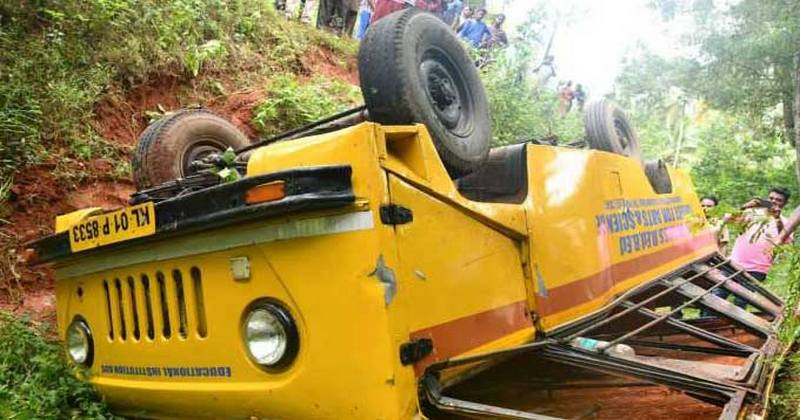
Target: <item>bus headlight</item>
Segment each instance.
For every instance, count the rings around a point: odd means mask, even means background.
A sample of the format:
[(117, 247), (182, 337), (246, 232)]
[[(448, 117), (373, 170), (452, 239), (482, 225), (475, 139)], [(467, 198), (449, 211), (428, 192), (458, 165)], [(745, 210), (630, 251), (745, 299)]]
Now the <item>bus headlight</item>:
[(75, 363), (87, 367), (91, 366), (93, 359), (93, 341), (91, 331), (86, 321), (81, 317), (76, 317), (69, 326), (66, 333), (66, 342), (67, 352), (70, 358)]
[(245, 315), (243, 326), (243, 336), (249, 355), (254, 362), (266, 368), (279, 368), (287, 366), (296, 356), (298, 349), (298, 333), (294, 322), (290, 314), (282, 305), (270, 300), (258, 300), (251, 305)]

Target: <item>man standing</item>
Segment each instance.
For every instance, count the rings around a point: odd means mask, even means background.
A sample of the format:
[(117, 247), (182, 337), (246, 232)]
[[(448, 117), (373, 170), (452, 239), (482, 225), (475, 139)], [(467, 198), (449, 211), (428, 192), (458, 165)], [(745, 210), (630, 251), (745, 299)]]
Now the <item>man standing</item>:
[(463, 8), (463, 4), (462, 0), (451, 0), (444, 6), (445, 8), (443, 14), (443, 20), (447, 25), (452, 27), (456, 20), (460, 15)]
[[(744, 205), (745, 212), (742, 219), (749, 224), (747, 230), (741, 235), (736, 240), (731, 253), (731, 261), (738, 267), (744, 270), (754, 278), (760, 281), (765, 279), (773, 261), (772, 256), (772, 251), (775, 244), (781, 237), (787, 220), (780, 213), (791, 195), (785, 188), (775, 187), (770, 190), (768, 196), (770, 208), (760, 199), (753, 199)], [(735, 304), (741, 307), (745, 307), (747, 302), (737, 297)]]
[(559, 89), (559, 112), (561, 116), (565, 115), (571, 110), (572, 102), (575, 92), (573, 88), (573, 82), (570, 80), (564, 85)]
[(495, 16), (494, 21), (490, 29), (490, 38), (486, 41), (484, 46), (487, 48), (492, 48), (496, 47), (505, 48), (508, 44), (508, 39), (506, 34), (502, 26), (506, 18), (505, 14), (499, 14)]
[(452, 26), (453, 30), (457, 33), (461, 30), (464, 24), (465, 23), (473, 18), (474, 12), (472, 8), (468, 5), (463, 8), (461, 14), (455, 18)]
[(577, 84), (575, 90), (574, 95), (574, 99), (577, 105), (577, 109), (581, 112), (583, 111), (587, 96), (585, 91), (583, 88), (582, 84)]
[(468, 41), (472, 46), (476, 48), (480, 47), (485, 38), (491, 36), (491, 32), (488, 27), (483, 21), (486, 14), (486, 9), (482, 8), (476, 11), (474, 15), (474, 19), (466, 21), (458, 33), (460, 37)]

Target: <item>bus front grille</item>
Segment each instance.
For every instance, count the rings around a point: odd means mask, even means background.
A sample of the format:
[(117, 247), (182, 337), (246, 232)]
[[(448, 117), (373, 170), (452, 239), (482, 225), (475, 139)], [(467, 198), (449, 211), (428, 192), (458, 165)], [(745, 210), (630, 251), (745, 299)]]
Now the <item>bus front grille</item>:
[(193, 265), (189, 270), (160, 270), (150, 273), (135, 273), (103, 280), (104, 303), (106, 315), (107, 336), (111, 342), (138, 342), (142, 340), (153, 340), (189, 339), (194, 337), (205, 338), (208, 332), (207, 328), (201, 269)]

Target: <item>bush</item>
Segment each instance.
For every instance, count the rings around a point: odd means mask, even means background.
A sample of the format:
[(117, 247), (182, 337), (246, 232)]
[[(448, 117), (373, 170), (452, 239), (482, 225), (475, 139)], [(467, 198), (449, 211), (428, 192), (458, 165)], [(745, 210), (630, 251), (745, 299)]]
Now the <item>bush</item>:
[(792, 346), (794, 351), (790, 352), (784, 360), (775, 360), (780, 370), (776, 378), (775, 390), (770, 399), (770, 418), (783, 419), (800, 418), (800, 355), (796, 341), (800, 332), (800, 319), (795, 315), (794, 311), (800, 303), (800, 245), (787, 245), (779, 247), (775, 259), (775, 263), (770, 270), (766, 283), (769, 287), (783, 298), (786, 304), (786, 311), (783, 324), (779, 333), (779, 338), (782, 344)]
[(76, 372), (66, 364), (62, 345), (49, 337), (51, 333), (34, 324), (25, 317), (19, 319), (6, 312), (0, 312), (0, 393), (0, 417), (25, 419), (34, 418), (93, 418), (98, 419), (113, 418), (106, 405), (87, 383), (79, 380), (75, 376)]
[(338, 81), (323, 78), (318, 76), (308, 82), (301, 84), (294, 75), (284, 74), (274, 78), (267, 89), (269, 93), (267, 98), (254, 109), (253, 124), (261, 133), (268, 135), (275, 134), (284, 130), (296, 128), (355, 106), (361, 101), (358, 88)]

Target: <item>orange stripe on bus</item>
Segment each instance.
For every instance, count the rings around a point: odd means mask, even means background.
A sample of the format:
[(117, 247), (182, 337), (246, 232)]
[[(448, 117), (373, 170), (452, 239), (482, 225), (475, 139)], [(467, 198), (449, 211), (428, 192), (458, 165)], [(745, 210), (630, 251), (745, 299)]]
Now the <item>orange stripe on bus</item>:
[[(429, 338), (433, 343), (433, 352), (414, 365), (416, 375), (420, 376), (430, 364), (451, 358), (513, 333), (532, 326), (531, 320), (526, 301), (520, 301), (511, 304), (460, 318), (413, 332), (409, 335), (411, 339)], [(716, 243), (712, 234), (703, 234), (691, 240), (676, 244), (658, 251), (615, 264), (602, 271), (549, 290), (547, 298), (537, 297), (537, 312), (544, 315), (550, 315), (589, 301), (599, 296), (615, 284), (642, 274), (654, 268), (695, 252)]]
[(655, 268), (696, 252), (716, 243), (712, 234), (706, 233), (687, 241), (682, 242), (654, 252), (614, 264), (599, 272), (557, 287), (547, 290), (547, 297), (536, 295), (536, 312), (543, 316), (551, 315), (587, 302), (600, 296), (616, 284), (640, 275)]
[(420, 376), (428, 365), (453, 357), (533, 325), (527, 309), (527, 301), (520, 301), (511, 304), (460, 318), (430, 327), (412, 332), (411, 339), (429, 338), (433, 343), (433, 352), (414, 365), (416, 375)]

